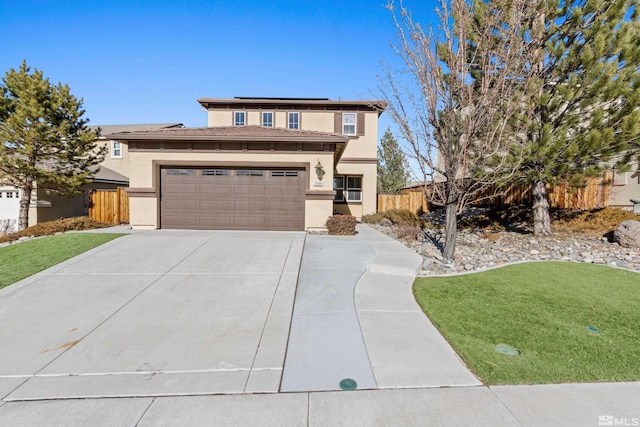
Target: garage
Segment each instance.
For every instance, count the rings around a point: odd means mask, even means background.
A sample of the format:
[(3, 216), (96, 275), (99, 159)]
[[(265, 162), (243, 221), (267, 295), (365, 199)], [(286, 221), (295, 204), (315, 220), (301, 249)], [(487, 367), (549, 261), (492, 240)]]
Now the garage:
[(305, 208), (306, 173), (304, 169), (232, 168), (220, 167), (162, 167), (161, 172), (160, 228), (179, 229), (255, 230), (304, 230)]

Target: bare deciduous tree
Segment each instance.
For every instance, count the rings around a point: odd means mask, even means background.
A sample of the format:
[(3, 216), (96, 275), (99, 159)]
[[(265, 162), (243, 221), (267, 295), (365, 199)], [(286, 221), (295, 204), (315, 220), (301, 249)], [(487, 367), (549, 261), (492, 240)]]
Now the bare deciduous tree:
[(394, 73), (390, 68), (381, 79), (381, 93), (389, 104), (387, 110), (398, 127), (401, 136), (410, 148), (410, 156), (416, 160), (425, 181), (432, 183), (427, 195), (432, 202), (443, 204), (446, 212), (444, 258), (453, 262), (457, 229), (457, 216), (469, 202), (509, 179), (517, 166), (518, 151), (513, 149), (514, 139), (523, 134), (524, 121), (518, 117), (528, 92), (528, 68), (526, 63), (527, 39), (521, 24), (531, 17), (530, 0), (502, 0), (470, 3), (466, 0), (441, 0), (439, 10), (440, 25), (435, 33), (433, 28), (423, 29), (401, 2), (398, 10), (392, 0), (387, 7), (391, 10), (398, 34), (398, 42), (393, 46), (404, 65), (402, 72)]

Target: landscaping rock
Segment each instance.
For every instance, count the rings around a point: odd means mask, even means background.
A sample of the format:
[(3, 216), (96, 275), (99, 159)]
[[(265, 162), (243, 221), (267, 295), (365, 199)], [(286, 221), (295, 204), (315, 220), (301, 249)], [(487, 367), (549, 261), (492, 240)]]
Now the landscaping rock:
[(634, 220), (629, 220), (622, 222), (614, 232), (613, 236), (613, 240), (621, 246), (629, 248), (640, 248), (640, 221)]
[(387, 218), (382, 218), (384, 219), (380, 220), (379, 225), (385, 227), (389, 227), (393, 225), (392, 221)]
[(396, 226), (388, 227), (372, 225), (376, 229), (397, 239), (422, 256), (424, 261), (420, 275), (424, 276), (476, 271), (513, 262), (547, 260), (593, 263), (640, 271), (640, 248), (625, 248), (620, 245), (603, 240), (598, 236), (592, 236), (577, 234), (560, 233), (550, 236), (532, 238), (530, 234), (507, 231), (495, 233), (500, 239), (496, 242), (487, 239), (486, 234), (478, 230), (462, 230), (458, 231), (455, 258), (455, 264), (445, 263), (441, 253), (444, 237), (440, 230), (424, 230), (420, 242), (404, 240), (401, 233), (396, 232)]

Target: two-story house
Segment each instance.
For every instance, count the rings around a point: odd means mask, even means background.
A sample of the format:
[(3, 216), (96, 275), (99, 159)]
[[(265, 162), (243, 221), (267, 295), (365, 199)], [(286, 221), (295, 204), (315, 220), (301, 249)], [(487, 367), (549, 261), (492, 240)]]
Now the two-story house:
[(386, 105), (384, 101), (348, 101), (313, 98), (249, 98), (239, 97), (230, 99), (206, 98), (197, 100), (208, 113), (208, 128), (175, 128), (111, 133), (107, 138), (127, 144), (130, 208), (130, 222), (134, 229), (170, 228), (272, 230), (316, 230), (324, 228), (327, 218), (335, 213), (351, 214), (358, 218), (376, 210), (377, 138), (378, 120)]

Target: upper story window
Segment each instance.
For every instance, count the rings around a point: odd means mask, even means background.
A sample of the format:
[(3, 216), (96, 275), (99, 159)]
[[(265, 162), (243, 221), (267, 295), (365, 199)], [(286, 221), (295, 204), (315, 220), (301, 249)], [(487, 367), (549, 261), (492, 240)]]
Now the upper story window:
[(111, 148), (111, 158), (122, 158), (122, 143), (118, 141), (112, 141)]
[(269, 127), (273, 127), (273, 112), (262, 112), (262, 126)]
[(246, 122), (246, 115), (244, 111), (237, 111), (235, 112), (234, 113), (234, 126), (245, 126)]
[(342, 122), (342, 133), (346, 135), (356, 135), (357, 131), (356, 127), (357, 121), (356, 119), (357, 117), (356, 113), (343, 113)]
[(300, 117), (298, 112), (289, 112), (288, 115), (288, 128), (291, 129), (299, 129), (300, 123)]

